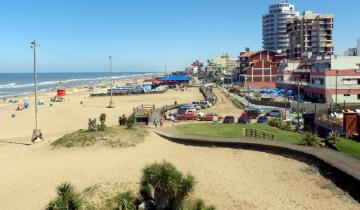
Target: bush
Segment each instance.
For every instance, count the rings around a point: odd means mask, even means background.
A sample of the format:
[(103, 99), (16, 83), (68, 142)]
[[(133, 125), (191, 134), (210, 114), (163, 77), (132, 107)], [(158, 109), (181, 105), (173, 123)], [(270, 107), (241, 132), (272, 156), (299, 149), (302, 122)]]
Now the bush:
[(73, 187), (70, 183), (66, 182), (64, 182), (59, 185), (56, 189), (57, 193), (57, 197), (54, 200), (50, 201), (46, 208), (48, 210), (63, 210), (61, 209), (76, 210), (81, 209), (83, 202), (78, 193), (76, 193)]
[(335, 147), (333, 146), (337, 143), (336, 142), (340, 140), (338, 133), (336, 132), (331, 131), (327, 136), (325, 139), (325, 142), (326, 146), (333, 147)]
[(126, 191), (128, 192), (119, 193), (114, 197), (110, 199), (107, 199), (105, 205), (107, 208), (107, 209), (126, 210), (134, 210), (136, 209), (136, 205), (137, 197), (130, 191)]
[(320, 142), (319, 139), (316, 134), (310, 132), (306, 132), (302, 135), (301, 139), (300, 144), (307, 146), (315, 146), (319, 145)]
[(127, 119), (125, 115), (123, 113), (123, 115), (119, 117), (119, 125), (121, 126), (126, 125)]
[(93, 121), (90, 117), (89, 119), (88, 126), (88, 131), (96, 131), (97, 129), (96, 120), (94, 117)]
[(135, 116), (133, 113), (126, 121), (127, 128), (130, 129), (133, 127), (136, 121)]
[(104, 113), (102, 113), (99, 118), (101, 124), (99, 125), (98, 126), (98, 130), (100, 131), (104, 131), (106, 128), (106, 123), (105, 125), (106, 118), (106, 114)]

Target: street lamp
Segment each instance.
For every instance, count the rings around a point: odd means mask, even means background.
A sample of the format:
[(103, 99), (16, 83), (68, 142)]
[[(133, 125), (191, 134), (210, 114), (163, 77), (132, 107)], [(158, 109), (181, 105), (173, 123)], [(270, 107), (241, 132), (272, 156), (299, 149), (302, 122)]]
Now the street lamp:
[(35, 110), (35, 128), (33, 131), (32, 137), (31, 140), (34, 144), (35, 143), (42, 141), (42, 133), (39, 127), (38, 111), (37, 96), (37, 81), (36, 62), (36, 43), (35, 39), (32, 43), (31, 41), (31, 47), (33, 50), (33, 74), (34, 86), (35, 104), (34, 102)]
[(113, 89), (112, 74), (112, 56), (109, 56), (110, 66), (110, 78), (109, 76), (110, 80), (110, 100), (108, 108), (113, 108), (115, 107), (114, 104), (112, 97), (113, 95)]

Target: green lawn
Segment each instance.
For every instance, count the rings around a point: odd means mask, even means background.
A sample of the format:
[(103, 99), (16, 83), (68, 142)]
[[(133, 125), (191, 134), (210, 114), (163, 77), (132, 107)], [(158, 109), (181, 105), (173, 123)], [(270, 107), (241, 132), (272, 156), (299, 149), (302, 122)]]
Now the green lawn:
[(272, 127), (265, 124), (188, 124), (176, 126), (176, 129), (187, 134), (206, 136), (221, 137), (236, 138), (240, 138), (244, 137), (243, 134), (243, 128), (251, 128), (267, 132), (273, 134), (275, 139), (281, 141), (293, 143), (299, 143), (301, 136), (301, 134), (294, 132), (290, 132), (281, 130), (277, 128)]
[[(210, 124), (188, 124), (176, 126), (176, 129), (184, 133), (194, 135), (207, 136), (218, 137), (239, 138), (243, 138), (243, 128), (251, 128), (263, 131), (274, 134), (274, 139), (277, 140), (292, 143), (299, 143), (301, 138), (301, 134), (296, 132), (288, 131), (284, 131), (274, 127), (264, 124)], [(360, 143), (349, 139), (341, 138), (336, 144), (335, 146), (338, 151), (351, 155), (360, 159)]]

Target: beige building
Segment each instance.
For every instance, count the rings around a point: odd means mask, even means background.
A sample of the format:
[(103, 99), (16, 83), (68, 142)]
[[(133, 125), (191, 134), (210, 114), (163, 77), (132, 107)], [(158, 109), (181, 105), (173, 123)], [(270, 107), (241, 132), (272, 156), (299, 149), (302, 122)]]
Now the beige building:
[(223, 55), (219, 56), (216, 57), (211, 60), (211, 63), (217, 66), (227, 70), (232, 70), (236, 68), (237, 66), (237, 59), (235, 58), (230, 58), (228, 54), (229, 53), (224, 53)]
[(295, 17), (294, 19), (288, 22), (287, 27), (287, 32), (290, 41), (289, 46), (287, 52), (287, 57), (290, 59), (300, 59), (305, 55), (316, 55), (314, 56), (323, 55), (328, 55), (333, 54), (334, 50), (333, 43), (333, 15), (327, 14), (317, 14), (310, 11), (305, 11), (303, 15)]

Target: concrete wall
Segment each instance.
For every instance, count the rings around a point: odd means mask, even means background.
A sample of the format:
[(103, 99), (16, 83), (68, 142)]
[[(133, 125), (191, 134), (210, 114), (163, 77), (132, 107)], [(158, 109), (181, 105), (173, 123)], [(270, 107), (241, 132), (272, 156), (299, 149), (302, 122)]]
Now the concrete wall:
[(331, 69), (337, 70), (335, 69), (356, 69), (357, 67), (358, 66), (355, 64), (360, 64), (360, 56), (333, 56), (333, 58), (331, 62)]

